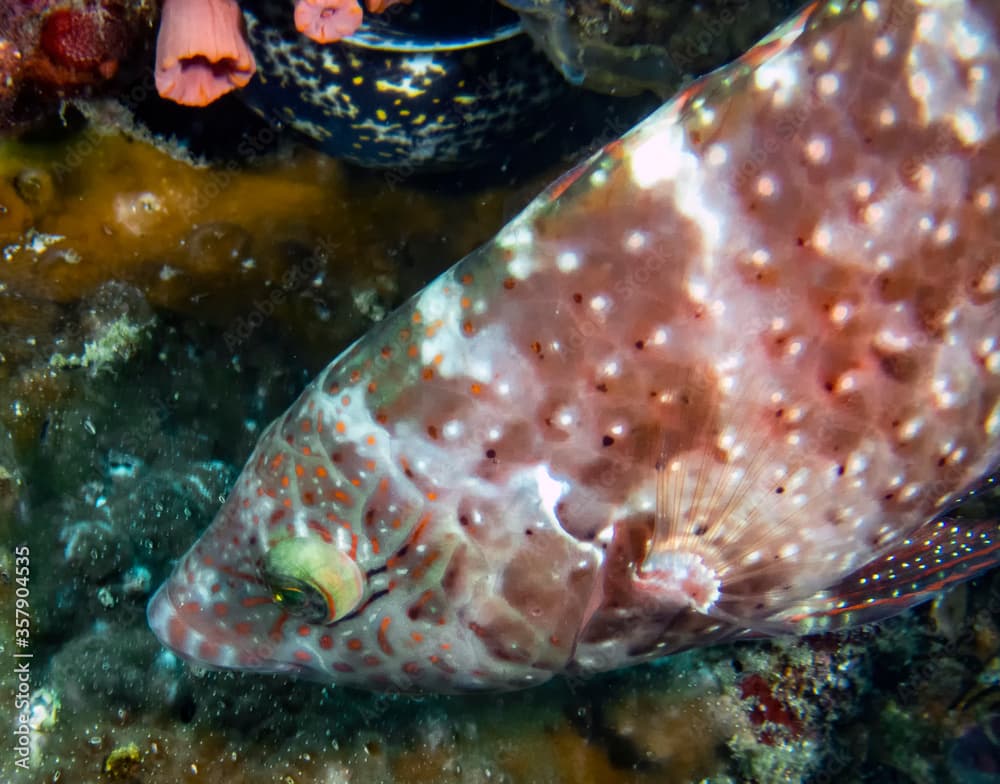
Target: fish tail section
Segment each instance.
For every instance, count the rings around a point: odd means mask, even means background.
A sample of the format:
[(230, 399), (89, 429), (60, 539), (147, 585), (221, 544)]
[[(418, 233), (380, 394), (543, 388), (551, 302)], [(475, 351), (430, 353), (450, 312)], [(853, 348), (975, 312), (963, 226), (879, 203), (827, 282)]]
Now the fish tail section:
[(985, 519), (944, 516), (927, 523), (890, 552), (847, 576), (834, 586), (783, 612), (772, 619), (788, 625), (789, 631), (804, 634), (828, 631), (875, 622), (926, 601), (955, 584), (971, 579), (1000, 564), (1000, 518)]

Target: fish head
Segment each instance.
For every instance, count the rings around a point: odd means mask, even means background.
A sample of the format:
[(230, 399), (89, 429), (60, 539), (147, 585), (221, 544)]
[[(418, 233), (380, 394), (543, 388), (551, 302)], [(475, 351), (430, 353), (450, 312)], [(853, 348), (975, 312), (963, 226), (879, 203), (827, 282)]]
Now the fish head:
[[(532, 493), (520, 493), (520, 501), (476, 498), (475, 492), (499, 493), (491, 484), (467, 479), (440, 493), (415, 488), (409, 477), (426, 459), (415, 455), (413, 465), (392, 452), (399, 445), (394, 439), (352, 434), (361, 424), (341, 410), (345, 428), (331, 427), (320, 413), (344, 403), (345, 395), (328, 395), (337, 366), (323, 376), (265, 433), (216, 519), (181, 560), (148, 604), (148, 623), (161, 642), (184, 659), (201, 667), (283, 674), (375, 690), (448, 693), (519, 688), (540, 683), (565, 667), (594, 578), (594, 557), (584, 563), (572, 540), (552, 526), (523, 538), (524, 548), (511, 552), (503, 520), (531, 520), (541, 515)], [(461, 534), (466, 517), (475, 535)]]
[[(209, 530), (184, 556), (171, 576), (157, 591), (147, 607), (148, 624), (162, 643), (191, 663), (215, 669), (233, 669), (266, 673), (288, 673), (302, 677), (323, 679), (326, 671), (299, 651), (300, 628), (306, 620), (318, 621), (320, 595), (301, 576), (301, 568), (294, 576), (280, 573), (269, 552), (283, 553), (278, 543), (263, 541), (253, 527), (247, 527), (232, 503), (227, 503)], [(319, 636), (315, 642), (320, 648), (330, 643), (330, 637)], [(302, 539), (290, 538), (284, 542), (302, 543)]]

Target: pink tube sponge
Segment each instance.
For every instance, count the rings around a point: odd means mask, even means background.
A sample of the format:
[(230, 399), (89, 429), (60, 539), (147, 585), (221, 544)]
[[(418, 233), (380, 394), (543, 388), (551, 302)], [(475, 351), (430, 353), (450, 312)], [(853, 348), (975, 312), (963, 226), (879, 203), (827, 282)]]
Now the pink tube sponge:
[(164, 0), (157, 42), (156, 56), (155, 83), (160, 96), (184, 105), (205, 106), (231, 90), (245, 86), (256, 72), (256, 66), (246, 38), (242, 14), (235, 0)]
[(317, 43), (331, 43), (353, 34), (361, 24), (363, 15), (361, 7), (356, 0), (297, 0), (295, 8), (294, 19), (297, 30)]

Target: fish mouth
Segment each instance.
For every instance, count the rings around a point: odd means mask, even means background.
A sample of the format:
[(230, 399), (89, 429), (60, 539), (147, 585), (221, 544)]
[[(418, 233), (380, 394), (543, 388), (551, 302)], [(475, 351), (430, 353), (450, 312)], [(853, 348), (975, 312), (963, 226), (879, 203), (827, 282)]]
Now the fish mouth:
[(168, 580), (154, 593), (147, 606), (147, 623), (161, 644), (191, 664), (210, 669), (250, 671), (297, 674), (299, 667), (294, 663), (274, 659), (274, 646), (265, 638), (253, 633), (240, 636), (206, 607), (195, 601), (178, 600), (175, 594), (174, 580)]

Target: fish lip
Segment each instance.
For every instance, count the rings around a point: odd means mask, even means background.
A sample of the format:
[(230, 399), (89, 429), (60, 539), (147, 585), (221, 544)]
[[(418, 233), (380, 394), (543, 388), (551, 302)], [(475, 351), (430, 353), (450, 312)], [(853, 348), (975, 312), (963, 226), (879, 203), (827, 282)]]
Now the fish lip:
[[(193, 624), (182, 616), (171, 593), (172, 579), (167, 579), (155, 592), (147, 604), (146, 611), (147, 624), (154, 635), (163, 646), (190, 664), (204, 669), (242, 671), (255, 671), (263, 673), (285, 674), (308, 677), (309, 669), (295, 662), (284, 661), (273, 658), (270, 646), (259, 646), (252, 654), (227, 642), (212, 642)], [(207, 658), (205, 643), (211, 645), (212, 658)]]

